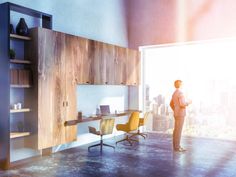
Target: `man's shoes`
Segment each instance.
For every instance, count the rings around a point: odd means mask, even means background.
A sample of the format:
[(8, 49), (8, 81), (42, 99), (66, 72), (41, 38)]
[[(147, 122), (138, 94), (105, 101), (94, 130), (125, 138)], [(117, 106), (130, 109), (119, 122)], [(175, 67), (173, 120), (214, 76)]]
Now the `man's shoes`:
[(187, 150), (181, 147), (179, 148), (174, 149), (175, 152), (186, 152)]

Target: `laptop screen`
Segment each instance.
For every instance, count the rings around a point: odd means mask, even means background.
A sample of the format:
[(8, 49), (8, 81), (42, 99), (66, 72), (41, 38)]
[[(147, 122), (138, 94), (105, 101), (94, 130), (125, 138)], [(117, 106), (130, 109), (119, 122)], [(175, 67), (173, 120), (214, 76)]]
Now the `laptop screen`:
[(110, 109), (109, 105), (100, 105), (100, 110), (102, 115), (105, 115), (110, 114)]

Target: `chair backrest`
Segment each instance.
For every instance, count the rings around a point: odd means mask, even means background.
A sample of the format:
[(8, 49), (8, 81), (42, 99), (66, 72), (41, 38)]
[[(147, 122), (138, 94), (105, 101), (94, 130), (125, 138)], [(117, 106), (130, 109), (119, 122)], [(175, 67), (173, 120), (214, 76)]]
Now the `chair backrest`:
[(143, 119), (144, 117), (144, 122), (143, 122), (145, 126), (148, 118), (148, 116), (152, 113), (150, 112), (145, 112)]
[(106, 119), (102, 119), (100, 122), (100, 134), (103, 135), (112, 134), (114, 126), (115, 119), (113, 118), (104, 118)]
[(139, 112), (132, 112), (131, 116), (130, 117), (128, 122), (128, 126), (130, 131), (137, 130), (138, 129), (139, 121)]

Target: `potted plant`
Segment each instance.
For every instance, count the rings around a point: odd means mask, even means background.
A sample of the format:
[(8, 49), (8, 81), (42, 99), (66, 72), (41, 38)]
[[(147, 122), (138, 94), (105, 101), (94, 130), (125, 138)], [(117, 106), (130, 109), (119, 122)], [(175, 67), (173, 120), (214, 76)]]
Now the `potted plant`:
[(9, 52), (10, 59), (15, 59), (15, 51), (12, 49), (10, 49)]

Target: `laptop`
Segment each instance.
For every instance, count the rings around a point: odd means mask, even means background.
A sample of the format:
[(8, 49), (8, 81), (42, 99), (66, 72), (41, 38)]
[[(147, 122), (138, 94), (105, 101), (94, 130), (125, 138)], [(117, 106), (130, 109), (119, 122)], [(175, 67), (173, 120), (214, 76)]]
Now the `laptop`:
[(108, 105), (100, 105), (100, 111), (102, 115), (109, 115), (110, 113), (110, 106)]

